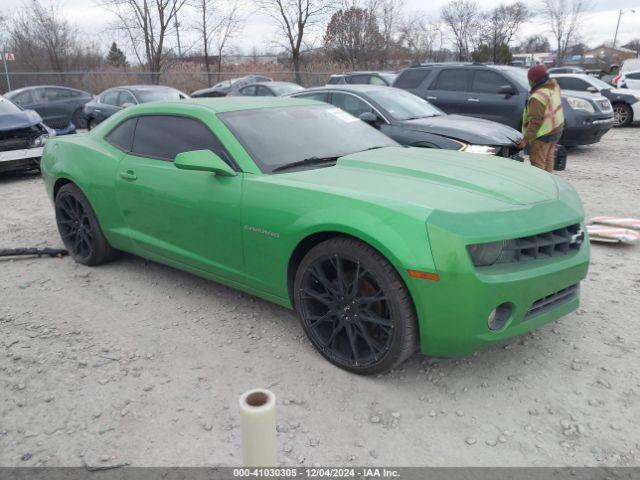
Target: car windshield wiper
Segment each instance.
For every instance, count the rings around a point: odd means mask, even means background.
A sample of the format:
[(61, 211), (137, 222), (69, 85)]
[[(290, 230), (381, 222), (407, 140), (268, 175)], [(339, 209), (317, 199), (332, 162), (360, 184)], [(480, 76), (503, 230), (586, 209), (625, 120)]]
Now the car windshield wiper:
[(339, 156), (323, 157), (318, 157), (314, 156), (308, 158), (279, 166), (273, 169), (271, 172), (276, 172), (284, 170), (301, 166), (313, 165), (325, 163), (334, 162), (339, 158)]

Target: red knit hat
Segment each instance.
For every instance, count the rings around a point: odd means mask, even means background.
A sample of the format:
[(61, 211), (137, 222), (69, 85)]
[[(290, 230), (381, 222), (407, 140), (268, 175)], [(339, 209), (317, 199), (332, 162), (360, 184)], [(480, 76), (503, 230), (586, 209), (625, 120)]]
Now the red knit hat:
[(548, 71), (546, 65), (542, 64), (536, 64), (529, 68), (528, 73), (528, 79), (530, 84), (534, 85), (544, 79), (544, 77), (548, 75)]

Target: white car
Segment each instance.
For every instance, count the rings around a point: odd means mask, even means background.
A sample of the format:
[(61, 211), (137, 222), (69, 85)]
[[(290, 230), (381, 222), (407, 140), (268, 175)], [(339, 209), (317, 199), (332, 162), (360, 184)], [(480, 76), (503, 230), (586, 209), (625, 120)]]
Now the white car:
[(619, 75), (615, 77), (613, 81), (618, 88), (636, 89), (640, 90), (640, 69), (638, 70), (623, 72), (622, 71)]
[(587, 92), (603, 96), (609, 100), (612, 106), (614, 114), (614, 126), (627, 126), (634, 121), (640, 121), (640, 87), (637, 91), (631, 88), (615, 88), (599, 79), (590, 75), (582, 74), (552, 74), (551, 77), (555, 79), (562, 90), (567, 90)]

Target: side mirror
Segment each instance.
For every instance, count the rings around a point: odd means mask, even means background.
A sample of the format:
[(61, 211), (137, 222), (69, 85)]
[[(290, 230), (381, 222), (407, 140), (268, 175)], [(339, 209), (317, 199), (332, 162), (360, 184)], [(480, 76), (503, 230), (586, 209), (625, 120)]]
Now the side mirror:
[(370, 112), (363, 112), (363, 113), (359, 115), (359, 119), (375, 127), (378, 121), (378, 118), (374, 113)]
[(597, 93), (599, 92), (597, 88), (594, 86), (590, 86), (587, 88), (587, 92), (593, 93)]
[(209, 150), (197, 150), (193, 151), (183, 152), (176, 155), (174, 163), (177, 168), (183, 170), (204, 171), (211, 172), (217, 175), (224, 176), (235, 176), (238, 174), (233, 169), (216, 154)]
[(514, 88), (510, 85), (502, 85), (504, 86), (500, 86), (498, 90), (498, 94), (500, 94), (508, 96), (512, 96), (516, 94), (517, 93)]

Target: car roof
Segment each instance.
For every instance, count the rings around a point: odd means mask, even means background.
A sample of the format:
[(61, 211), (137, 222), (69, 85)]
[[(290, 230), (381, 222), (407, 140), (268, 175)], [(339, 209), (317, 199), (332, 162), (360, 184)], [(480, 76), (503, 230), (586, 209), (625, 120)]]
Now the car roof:
[(350, 92), (357, 92), (365, 94), (376, 91), (389, 91), (391, 87), (380, 85), (351, 84), (336, 84), (334, 85), (329, 85), (311, 88), (304, 90), (304, 92), (323, 91), (334, 90), (332, 91), (340, 90)]
[(282, 81), (272, 81), (268, 82), (255, 82), (244, 85), (239, 88), (244, 88), (249, 86), (258, 85), (263, 85), (269, 87), (269, 86), (290, 85), (299, 85), (294, 82)]
[(284, 97), (269, 97), (236, 96), (232, 97), (228, 97), (206, 98), (208, 97), (190, 98), (181, 100), (154, 102), (142, 104), (132, 108), (139, 110), (171, 110), (174, 106), (193, 105), (206, 108), (215, 113), (219, 113), (244, 110), (285, 107), (326, 105), (325, 103), (312, 100)]
[(571, 78), (578, 78), (586, 80), (593, 78), (593, 76), (583, 73), (555, 73), (551, 72), (552, 77)]
[(14, 94), (20, 92), (37, 89), (42, 88), (56, 88), (70, 90), (88, 94), (91, 95), (91, 93), (86, 91), (71, 87), (58, 85), (37, 85), (31, 86), (23, 87), (6, 92), (5, 95), (10, 94)]

